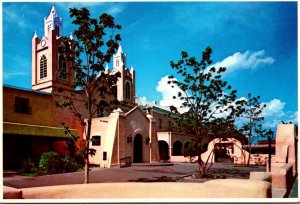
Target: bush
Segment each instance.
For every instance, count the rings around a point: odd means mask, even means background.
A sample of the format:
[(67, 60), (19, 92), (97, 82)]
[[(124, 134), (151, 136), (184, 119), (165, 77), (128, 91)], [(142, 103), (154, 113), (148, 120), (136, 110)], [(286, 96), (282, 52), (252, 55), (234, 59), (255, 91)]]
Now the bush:
[(84, 162), (82, 165), (83, 160), (81, 156), (75, 154), (74, 157), (68, 156), (70, 155), (59, 156), (56, 152), (50, 151), (49, 152), (43, 153), (41, 156), (39, 163), (38, 170), (38, 174), (41, 175), (51, 174), (60, 173), (75, 172), (79, 170), (77, 169), (82, 169)]
[(84, 166), (85, 162), (84, 160), (84, 156), (79, 152), (78, 152), (74, 154), (74, 158), (76, 162), (80, 165)]
[(82, 168), (82, 165), (78, 164), (75, 159), (68, 155), (66, 155), (61, 159), (62, 165), (62, 171), (65, 172), (75, 172), (79, 169)]
[(35, 163), (30, 160), (32, 159), (28, 158), (26, 160), (25, 158), (22, 162), (21, 168), (20, 172), (24, 174), (33, 173), (36, 171)]
[(39, 162), (39, 174), (42, 175), (49, 174), (60, 173), (61, 171), (61, 162), (60, 157), (56, 152), (50, 151), (49, 152), (43, 153)]

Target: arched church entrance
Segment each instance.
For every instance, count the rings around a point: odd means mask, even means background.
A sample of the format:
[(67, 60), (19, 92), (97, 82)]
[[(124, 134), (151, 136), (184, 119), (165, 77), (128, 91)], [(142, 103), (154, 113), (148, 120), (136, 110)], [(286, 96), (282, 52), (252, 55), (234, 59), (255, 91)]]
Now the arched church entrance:
[(165, 141), (158, 141), (159, 146), (159, 150), (160, 160), (167, 161), (169, 160), (169, 146), (167, 142)]
[(133, 157), (133, 162), (136, 163), (141, 163), (142, 161), (142, 157), (143, 153), (142, 155), (143, 147), (142, 149), (143, 143), (142, 144), (143, 139), (142, 136), (139, 134), (137, 134), (134, 139)]

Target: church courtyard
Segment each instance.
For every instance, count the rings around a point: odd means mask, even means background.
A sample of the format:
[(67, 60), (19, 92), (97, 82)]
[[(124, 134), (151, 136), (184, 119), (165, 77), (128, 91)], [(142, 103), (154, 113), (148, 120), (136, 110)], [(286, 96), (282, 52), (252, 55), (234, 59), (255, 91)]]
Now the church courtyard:
[[(116, 167), (108, 168), (104, 168), (92, 167), (90, 173), (90, 182), (95, 183), (129, 182), (204, 182), (208, 179), (196, 179), (192, 177), (197, 171), (197, 163), (153, 163), (149, 164), (134, 164), (133, 166), (125, 168)], [(82, 184), (83, 180), (83, 172), (73, 172), (75, 173), (54, 174), (50, 175), (33, 177), (19, 176), (18, 175), (3, 177), (4, 185), (16, 188), (23, 188), (47, 186), (74, 184)], [(250, 172), (255, 171), (265, 172), (265, 166), (256, 166), (246, 167), (234, 166), (233, 164), (219, 163), (214, 163), (209, 172), (213, 176), (209, 179), (214, 179), (213, 177), (229, 179), (230, 178), (249, 179)]]

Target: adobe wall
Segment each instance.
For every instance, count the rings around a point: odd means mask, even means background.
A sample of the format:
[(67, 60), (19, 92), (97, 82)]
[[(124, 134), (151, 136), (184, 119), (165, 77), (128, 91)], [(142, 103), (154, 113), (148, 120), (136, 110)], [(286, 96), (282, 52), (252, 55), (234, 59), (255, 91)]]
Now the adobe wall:
[[(53, 114), (52, 112), (54, 107), (52, 101), (52, 95), (36, 93), (32, 91), (26, 91), (5, 87), (3, 87), (3, 108), (3, 122), (9, 122), (27, 124), (47, 126), (52, 126), (52, 122)], [(24, 114), (15, 112), (15, 98), (16, 96), (29, 99), (29, 107), (31, 107), (31, 114)]]
[(272, 163), (291, 163), (293, 166), (294, 175), (297, 171), (297, 147), (298, 149), (297, 142), (297, 138), (295, 126), (292, 124), (280, 124), (277, 126), (276, 135), (275, 155), (276, 156), (272, 158)]
[(22, 194), (24, 199), (30, 199), (45, 198), (49, 199), (70, 198), (81, 198), (116, 199), (148, 199), (160, 199), (164, 198), (173, 199), (180, 198), (184, 199), (195, 198), (193, 199), (202, 198), (272, 198), (271, 184), (268, 182), (258, 180), (242, 179), (216, 179), (218, 180), (213, 180), (202, 183), (182, 183), (178, 182), (150, 183), (111, 183), (85, 184), (67, 185), (43, 187), (27, 188), (22, 189)]

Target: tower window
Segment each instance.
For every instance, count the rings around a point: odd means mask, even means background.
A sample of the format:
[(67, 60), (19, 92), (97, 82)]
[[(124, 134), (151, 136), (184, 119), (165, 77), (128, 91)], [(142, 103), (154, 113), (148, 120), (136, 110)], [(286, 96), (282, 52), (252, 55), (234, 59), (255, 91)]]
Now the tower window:
[(130, 92), (130, 86), (129, 82), (126, 82), (126, 98), (128, 99), (132, 98), (129, 96), (131, 95)]
[(29, 105), (29, 99), (20, 97), (15, 97), (15, 111), (16, 113), (31, 114), (31, 107)]
[(41, 59), (40, 60), (40, 79), (46, 78), (47, 76), (47, 59), (45, 55), (42, 55)]
[(158, 122), (158, 128), (161, 129), (162, 129), (162, 119), (159, 119)]
[(116, 99), (117, 97), (117, 86), (116, 85), (112, 87), (112, 93)]
[(59, 26), (57, 25), (55, 26), (56, 34), (58, 37), (59, 35)]
[(119, 66), (119, 59), (117, 59), (116, 62), (116, 66)]
[(61, 79), (66, 80), (67, 78), (67, 70), (65, 57), (61, 54), (59, 54), (58, 59), (58, 77)]

